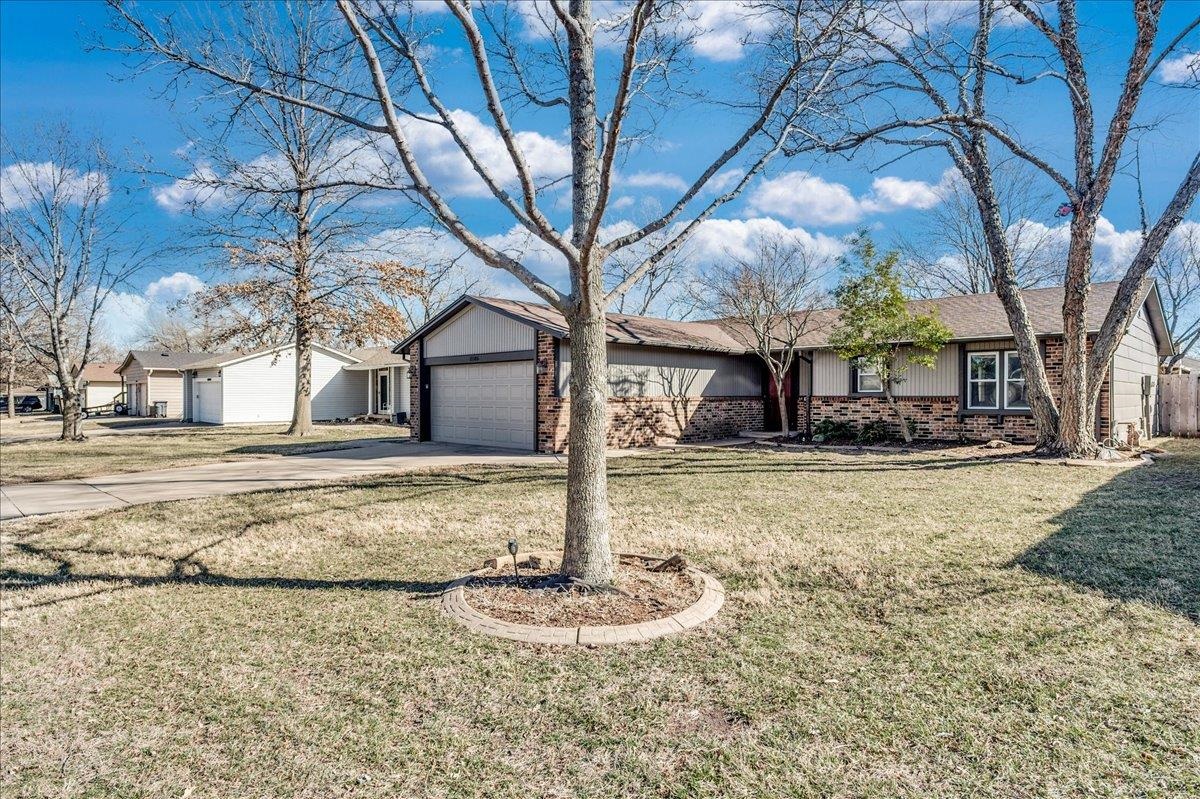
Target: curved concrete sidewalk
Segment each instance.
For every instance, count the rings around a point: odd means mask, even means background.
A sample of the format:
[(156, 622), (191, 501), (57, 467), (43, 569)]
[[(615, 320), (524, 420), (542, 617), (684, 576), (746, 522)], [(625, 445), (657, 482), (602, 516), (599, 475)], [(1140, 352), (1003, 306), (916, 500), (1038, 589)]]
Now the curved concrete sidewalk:
[(457, 465), (560, 462), (560, 456), (528, 454), (515, 451), (432, 443), (368, 442), (358, 447), (297, 455), (218, 463), (79, 479), (0, 486), (0, 520), (68, 511), (110, 508), (146, 503), (258, 491), (357, 476)]

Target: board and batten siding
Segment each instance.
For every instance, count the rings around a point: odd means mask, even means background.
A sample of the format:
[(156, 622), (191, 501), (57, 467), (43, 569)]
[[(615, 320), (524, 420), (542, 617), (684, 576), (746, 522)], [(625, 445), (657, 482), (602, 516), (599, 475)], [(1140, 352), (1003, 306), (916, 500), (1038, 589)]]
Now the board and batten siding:
[[(609, 395), (613, 397), (701, 397), (762, 396), (762, 366), (753, 356), (713, 353), (642, 346), (610, 344), (608, 348)], [(568, 397), (571, 363), (569, 342), (562, 342), (560, 349), (559, 393)]]
[(1155, 379), (1159, 371), (1158, 341), (1148, 319), (1146, 306), (1142, 305), (1128, 331), (1119, 344), (1114, 354), (1111, 375), (1111, 397), (1114, 426), (1124, 423), (1142, 423), (1144, 433), (1149, 433), (1155, 429), (1154, 419), (1155, 401), (1144, 402), (1143, 389), (1144, 378), (1148, 376)]
[[(959, 345), (952, 343), (939, 350), (934, 368), (913, 364), (909, 365), (904, 379), (894, 387), (893, 396), (959, 396)], [(818, 396), (846, 396), (850, 394), (851, 384), (851, 365), (831, 350), (816, 350), (813, 354), (813, 395)], [(807, 390), (806, 380), (802, 377), (801, 393)]]
[(535, 330), (530, 326), (482, 307), (470, 305), (425, 338), (423, 356), (428, 357), (438, 357), (532, 350), (535, 346)]

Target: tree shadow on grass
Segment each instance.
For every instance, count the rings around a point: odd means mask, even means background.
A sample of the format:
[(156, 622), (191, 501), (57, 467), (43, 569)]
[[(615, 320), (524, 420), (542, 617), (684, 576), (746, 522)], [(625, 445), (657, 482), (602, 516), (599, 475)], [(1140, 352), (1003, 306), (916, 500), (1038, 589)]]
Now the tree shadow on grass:
[(1200, 624), (1200, 448), (1187, 447), (1187, 451), (1177, 453), (1154, 464), (1120, 472), (1107, 483), (1085, 495), (1080, 503), (1051, 520), (1060, 525), (1060, 530), (1021, 554), (1011, 564), (1057, 580), (1067, 581), (1123, 602), (1136, 601), (1154, 604)]

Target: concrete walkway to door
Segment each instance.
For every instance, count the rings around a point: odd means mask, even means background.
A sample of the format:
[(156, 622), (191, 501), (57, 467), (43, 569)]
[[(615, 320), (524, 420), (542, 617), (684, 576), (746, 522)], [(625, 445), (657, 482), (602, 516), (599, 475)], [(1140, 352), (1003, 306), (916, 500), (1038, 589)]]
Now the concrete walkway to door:
[(123, 507), (121, 506), (291, 487), (303, 484), (373, 474), (410, 471), (441, 466), (484, 464), (561, 463), (562, 456), (436, 443), (366, 441), (362, 446), (300, 455), (207, 464), (89, 478), (0, 486), (0, 519), (12, 519), (58, 512)]

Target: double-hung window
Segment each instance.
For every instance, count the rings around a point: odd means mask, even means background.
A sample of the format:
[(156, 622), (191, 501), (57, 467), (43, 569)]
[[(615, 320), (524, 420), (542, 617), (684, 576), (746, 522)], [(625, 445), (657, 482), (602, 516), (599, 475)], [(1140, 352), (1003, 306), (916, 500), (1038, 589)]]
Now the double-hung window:
[(1000, 410), (1025, 411), (1029, 409), (1025, 376), (1017, 351), (1000, 351), (996, 352), (971, 352), (967, 353), (966, 406), (968, 410)]
[(857, 393), (882, 393), (883, 387), (880, 377), (876, 371), (871, 367), (859, 362), (855, 371), (855, 389)]
[(967, 408), (972, 409), (998, 409), (999, 389), (999, 354), (995, 352), (973, 352), (968, 354), (967, 393)]
[(1025, 378), (1018, 353), (1014, 351), (1004, 352), (1005, 358), (1005, 372), (1004, 376), (1005, 392), (1004, 404), (1007, 409), (1020, 410), (1025, 410), (1029, 408)]

